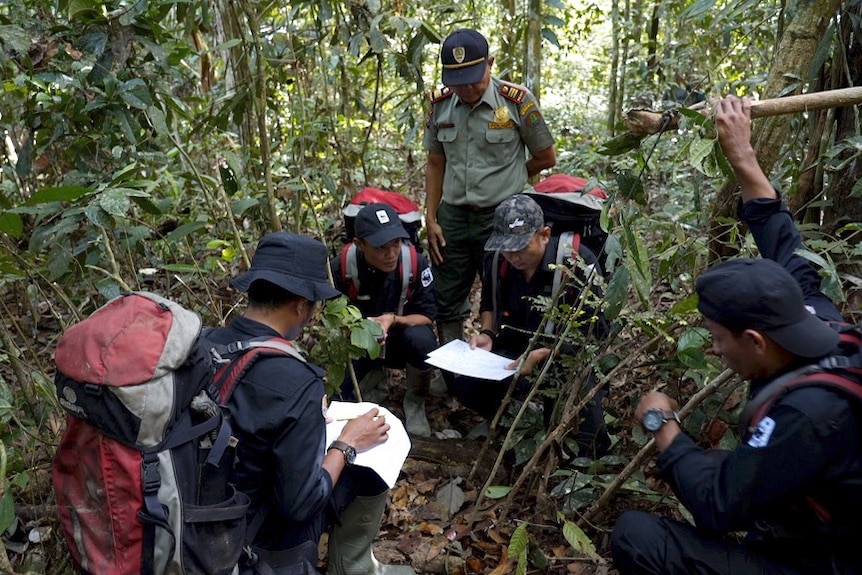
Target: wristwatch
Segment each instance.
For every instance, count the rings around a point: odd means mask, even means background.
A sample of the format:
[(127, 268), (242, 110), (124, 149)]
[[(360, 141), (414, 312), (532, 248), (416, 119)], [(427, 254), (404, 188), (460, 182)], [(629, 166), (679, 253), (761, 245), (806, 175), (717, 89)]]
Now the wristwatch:
[(657, 408), (653, 408), (646, 411), (643, 416), (642, 423), (644, 428), (651, 432), (656, 432), (667, 422), (672, 420), (678, 422), (676, 423), (681, 424), (679, 416), (676, 411), (665, 411)]
[(334, 440), (326, 450), (336, 449), (342, 452), (344, 456), (347, 465), (351, 465), (354, 463), (356, 456), (356, 452), (355, 448), (342, 441)]

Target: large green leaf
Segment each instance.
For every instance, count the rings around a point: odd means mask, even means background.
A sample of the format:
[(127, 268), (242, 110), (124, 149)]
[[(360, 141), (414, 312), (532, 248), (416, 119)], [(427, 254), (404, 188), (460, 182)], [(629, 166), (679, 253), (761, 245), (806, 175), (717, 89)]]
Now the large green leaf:
[(77, 199), (86, 194), (94, 191), (92, 188), (80, 186), (70, 185), (71, 186), (49, 187), (38, 190), (24, 203), (27, 205), (34, 205), (60, 201), (72, 201)]
[(14, 238), (20, 238), (23, 231), (23, 222), (20, 216), (13, 212), (5, 211), (0, 213), (0, 232), (4, 233)]
[(15, 25), (2, 25), (0, 28), (0, 43), (6, 47), (8, 51), (22, 55), (27, 54), (33, 40), (31, 36), (27, 31), (20, 27)]
[(591, 558), (599, 558), (595, 546), (589, 538), (577, 524), (571, 521), (565, 521), (563, 528), (563, 536), (576, 552)]

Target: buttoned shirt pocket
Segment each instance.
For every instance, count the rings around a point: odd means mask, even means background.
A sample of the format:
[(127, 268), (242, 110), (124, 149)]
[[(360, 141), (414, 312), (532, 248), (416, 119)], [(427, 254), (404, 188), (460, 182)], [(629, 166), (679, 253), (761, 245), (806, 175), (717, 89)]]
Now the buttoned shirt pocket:
[(488, 165), (501, 165), (511, 163), (514, 157), (513, 148), (513, 144), (520, 139), (517, 131), (513, 129), (487, 129), (485, 139), (487, 144), (483, 153)]
[(438, 141), (444, 144), (444, 145), (453, 143), (456, 139), (458, 134), (458, 129), (454, 127), (448, 127), (446, 128), (438, 128), (437, 137)]

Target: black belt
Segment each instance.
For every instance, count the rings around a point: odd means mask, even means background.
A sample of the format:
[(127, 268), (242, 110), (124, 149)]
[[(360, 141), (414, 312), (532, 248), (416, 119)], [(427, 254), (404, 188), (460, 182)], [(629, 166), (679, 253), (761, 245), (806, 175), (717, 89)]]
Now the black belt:
[(493, 211), (496, 209), (497, 205), (486, 206), (482, 206), (471, 204), (462, 204), (456, 205), (446, 203), (453, 208), (462, 210), (467, 211), (471, 213), (481, 213)]

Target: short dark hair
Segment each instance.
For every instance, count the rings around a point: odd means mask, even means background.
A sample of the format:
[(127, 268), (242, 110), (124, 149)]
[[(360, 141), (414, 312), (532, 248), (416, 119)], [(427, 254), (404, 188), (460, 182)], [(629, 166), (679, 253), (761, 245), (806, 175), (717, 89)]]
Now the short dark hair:
[(273, 283), (266, 280), (259, 279), (252, 281), (247, 293), (250, 305), (254, 307), (277, 309), (285, 305), (300, 296), (288, 291)]

